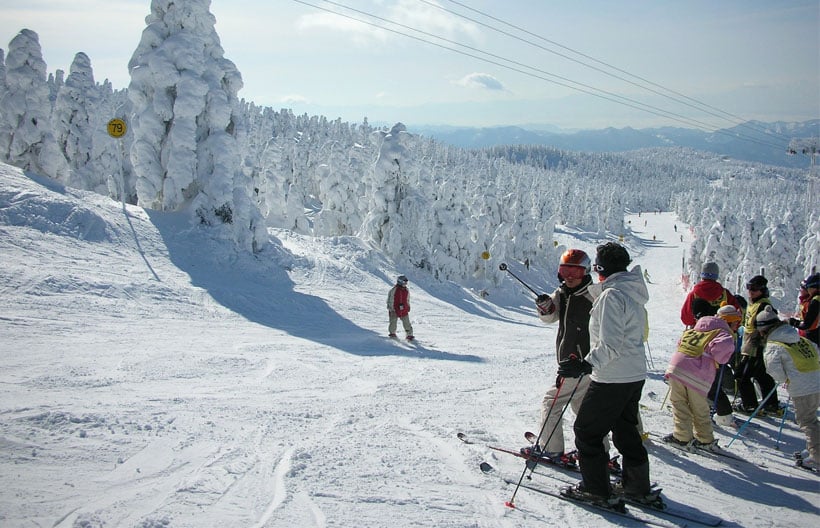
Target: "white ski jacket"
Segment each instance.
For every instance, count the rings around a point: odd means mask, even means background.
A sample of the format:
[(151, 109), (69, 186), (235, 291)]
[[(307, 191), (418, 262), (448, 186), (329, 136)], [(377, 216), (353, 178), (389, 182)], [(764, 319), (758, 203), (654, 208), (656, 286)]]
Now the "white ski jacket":
[(803, 371), (799, 370), (792, 355), (784, 345), (792, 345), (799, 342), (801, 338), (796, 329), (783, 322), (771, 331), (767, 337), (764, 353), (764, 359), (767, 373), (779, 384), (788, 381), (787, 389), (792, 398), (820, 392), (820, 364), (818, 364), (818, 350), (815, 344), (807, 339), (803, 338), (806, 354), (802, 354), (801, 367)]
[(640, 266), (635, 266), (631, 271), (615, 273), (602, 282), (590, 285), (588, 289), (594, 299), (590, 320), (590, 341), (591, 349), (585, 360), (594, 366), (590, 379), (600, 383), (628, 383), (644, 380), (647, 373), (644, 346), (644, 333), (646, 325), (646, 313), (644, 306), (648, 300), (648, 292)]

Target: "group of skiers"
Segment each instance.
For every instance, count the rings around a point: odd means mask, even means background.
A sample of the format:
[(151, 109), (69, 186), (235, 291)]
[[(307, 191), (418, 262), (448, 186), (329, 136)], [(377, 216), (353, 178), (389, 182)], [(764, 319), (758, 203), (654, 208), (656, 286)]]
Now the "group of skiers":
[[(582, 249), (570, 249), (561, 254), (558, 271), (560, 286), (551, 294), (538, 295), (535, 308), (541, 321), (559, 324), (556, 337), (557, 379), (543, 397), (540, 432), (534, 445), (521, 449), (524, 454), (562, 464), (578, 464), (583, 481), (561, 490), (563, 495), (618, 509), (623, 497), (653, 505), (662, 500), (650, 484), (648, 455), (644, 444), (638, 406), (647, 373), (644, 344), (648, 330), (646, 304), (649, 294), (639, 265), (627, 270), (631, 260), (625, 247), (611, 242), (597, 247), (594, 264)], [(801, 283), (800, 317), (781, 321), (769, 300), (766, 278), (758, 274), (746, 283), (749, 301), (728, 291), (719, 282), (719, 265), (709, 261), (701, 268), (701, 280), (687, 296), (680, 313), (685, 328), (666, 371), (674, 425), (663, 441), (709, 450), (719, 450), (714, 434), (711, 415), (719, 426), (734, 425), (733, 409), (723, 387), (732, 387), (737, 412), (782, 415), (776, 389), (778, 384), (786, 383), (798, 424), (806, 436), (806, 448), (797, 463), (815, 469), (820, 455), (820, 427), (816, 415), (820, 402), (820, 363), (818, 359), (817, 332), (820, 315), (820, 274), (812, 274)], [(566, 452), (561, 419), (569, 406), (575, 413), (575, 452)], [(616, 486), (611, 486), (608, 434), (622, 458), (622, 477)], [(759, 386), (764, 400), (758, 405), (754, 382)], [(593, 282), (591, 272), (598, 273), (599, 282)]]
[[(755, 275), (745, 284), (749, 300), (732, 294), (718, 282), (719, 268), (715, 262), (706, 262), (701, 269), (701, 279), (689, 293), (681, 310), (681, 320), (687, 328), (682, 335), (666, 373), (669, 382), (674, 426), (673, 432), (665, 437), (664, 441), (685, 445), (693, 442), (697, 447), (716, 448), (710, 415), (713, 408), (715, 423), (722, 426), (734, 425), (733, 410), (745, 414), (783, 416), (787, 409), (780, 407), (777, 385), (785, 383), (794, 408), (796, 422), (806, 436), (806, 450), (798, 455), (798, 465), (817, 469), (820, 452), (820, 427), (816, 415), (820, 402), (820, 363), (818, 359), (818, 325), (820, 321), (820, 274), (814, 272), (800, 283), (799, 318), (780, 319), (769, 298), (768, 281), (763, 275)], [(729, 406), (726, 388), (741, 400)], [(758, 400), (755, 384), (759, 387), (762, 398)]]

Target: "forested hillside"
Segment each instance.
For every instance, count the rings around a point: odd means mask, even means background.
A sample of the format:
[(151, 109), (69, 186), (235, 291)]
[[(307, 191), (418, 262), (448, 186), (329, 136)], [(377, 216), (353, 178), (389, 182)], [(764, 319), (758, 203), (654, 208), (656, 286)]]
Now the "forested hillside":
[[(130, 64), (133, 80), (128, 90), (113, 90), (108, 82), (95, 82), (89, 57), (78, 52), (67, 78), (61, 70), (48, 75), (36, 32), (24, 30), (11, 42), (0, 71), (0, 160), (78, 188), (96, 191), (126, 202), (162, 210), (189, 210), (194, 224), (213, 227), (213, 235), (232, 239), (241, 250), (263, 252), (269, 241), (266, 226), (317, 236), (355, 235), (393, 259), (398, 267), (418, 267), (436, 278), (479, 287), (493, 279), (483, 275), (488, 265), (510, 260), (526, 261), (552, 277), (557, 254), (552, 235), (556, 225), (569, 225), (601, 235), (619, 237), (631, 228), (624, 221), (625, 212), (673, 210), (694, 227), (697, 239), (686, 261), (689, 270), (697, 270), (703, 260), (718, 260), (727, 282), (734, 285), (764, 267), (773, 289), (791, 304), (800, 279), (818, 262), (818, 219), (808, 171), (739, 162), (711, 154), (680, 148), (657, 148), (615, 154), (567, 152), (540, 146), (521, 146), (472, 150), (455, 148), (409, 132), (400, 122), (388, 129), (305, 115), (259, 106), (236, 97), (242, 82), (240, 74), (224, 56), (204, 3), (188, 14), (196, 23), (192, 31), (162, 10), (159, 2)], [(129, 132), (119, 140), (104, 134), (106, 122), (116, 116), (129, 124)], [(200, 70), (205, 83), (190, 74)], [(489, 263), (480, 257), (488, 251)]]

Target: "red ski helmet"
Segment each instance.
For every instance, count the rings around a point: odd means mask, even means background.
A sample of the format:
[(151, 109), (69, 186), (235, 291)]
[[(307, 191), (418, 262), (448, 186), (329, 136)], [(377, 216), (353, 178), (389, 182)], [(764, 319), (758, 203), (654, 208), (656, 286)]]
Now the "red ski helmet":
[(584, 251), (577, 249), (569, 249), (562, 254), (559, 260), (558, 276), (563, 280), (570, 279), (580, 279), (591, 272), (591, 262), (588, 256)]
[(579, 249), (569, 249), (561, 255), (559, 262), (559, 266), (576, 266), (584, 269), (585, 273), (589, 273), (591, 270), (591, 261), (588, 255), (583, 251)]

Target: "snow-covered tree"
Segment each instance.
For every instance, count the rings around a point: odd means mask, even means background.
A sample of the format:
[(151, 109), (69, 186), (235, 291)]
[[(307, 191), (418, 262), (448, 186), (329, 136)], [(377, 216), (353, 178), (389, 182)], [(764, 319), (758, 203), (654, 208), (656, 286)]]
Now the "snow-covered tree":
[(820, 216), (816, 211), (811, 213), (809, 221), (809, 225), (805, 235), (800, 238), (799, 243), (799, 249), (797, 257), (797, 263), (802, 274), (802, 277), (806, 277), (820, 267)]
[(69, 168), (66, 160), (58, 148), (50, 121), (51, 107), (51, 94), (46, 75), (46, 64), (43, 59), (38, 34), (28, 29), (24, 29), (10, 41), (5, 63), (5, 90), (0, 101), (1, 113), (5, 122), (0, 143), (6, 149), (0, 153), (3, 160), (18, 167), (61, 180), (65, 180)]
[(76, 53), (68, 77), (58, 91), (52, 116), (57, 142), (68, 162), (71, 172), (65, 183), (77, 188), (96, 189), (98, 181), (90, 182), (98, 178), (91, 164), (93, 145), (92, 116), (100, 110), (90, 59), (83, 53)]
[(215, 30), (215, 17), (209, 12), (210, 0), (153, 0), (142, 38), (129, 63), (131, 78), (128, 93), (134, 112), (132, 124), (134, 140), (131, 150), (131, 158), (137, 178), (136, 185), (139, 202), (148, 207), (165, 210), (177, 210), (190, 207), (200, 222), (210, 225), (229, 224), (233, 226), (233, 236), (240, 245), (256, 249), (266, 237), (264, 222), (250, 194), (251, 190), (241, 171), (241, 157), (237, 140), (238, 128), (242, 126), (237, 95), (242, 86), (241, 76), (233, 63), (225, 57)]
[(0, 47), (0, 160), (7, 161), (12, 129), (11, 123), (5, 114), (3, 101), (8, 93), (8, 86), (6, 80), (5, 51)]

